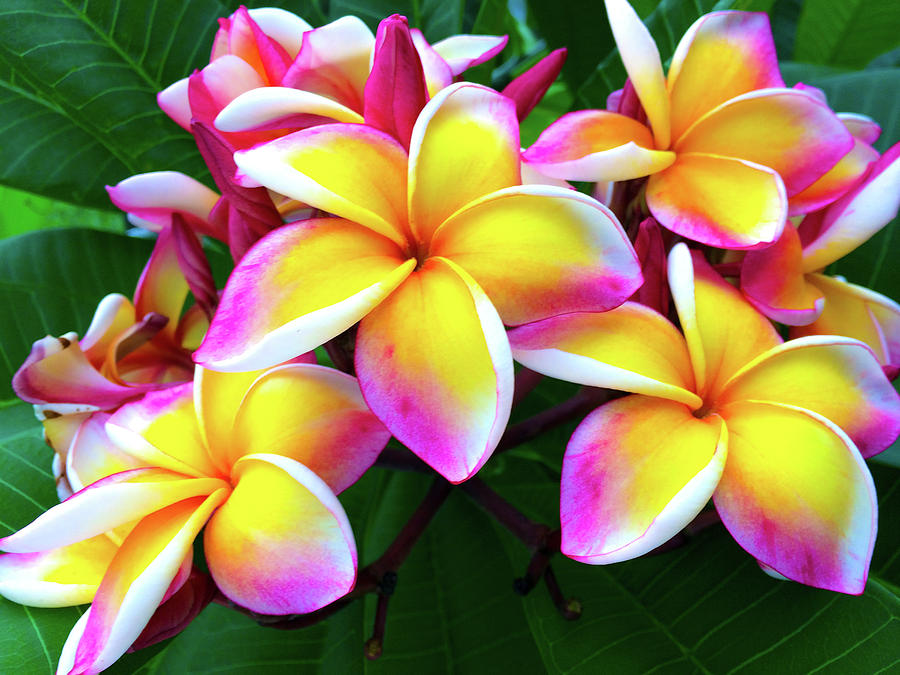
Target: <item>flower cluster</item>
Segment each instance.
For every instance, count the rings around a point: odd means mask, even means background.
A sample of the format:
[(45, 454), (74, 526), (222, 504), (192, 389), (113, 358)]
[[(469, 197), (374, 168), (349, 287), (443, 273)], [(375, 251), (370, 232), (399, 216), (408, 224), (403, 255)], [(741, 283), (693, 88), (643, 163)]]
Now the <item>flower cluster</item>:
[[(864, 590), (876, 529), (875, 491), (865, 461), (900, 436), (900, 398), (888, 379), (900, 373), (900, 305), (824, 271), (886, 225), (900, 207), (900, 143), (881, 155), (872, 147), (881, 129), (867, 117), (832, 112), (821, 90), (784, 85), (766, 15), (726, 10), (701, 17), (681, 40), (666, 74), (651, 36), (626, 0), (606, 0), (609, 20), (629, 78), (604, 109), (571, 112), (550, 125), (530, 148), (521, 148), (520, 125), (559, 73), (566, 53), (553, 52), (499, 91), (460, 78), (504, 49), (506, 37), (461, 35), (431, 45), (399, 15), (382, 20), (375, 35), (355, 16), (315, 28), (283, 9), (240, 9), (219, 23), (208, 66), (159, 93), (159, 106), (195, 138), (219, 192), (172, 170), (132, 176), (107, 190), (132, 223), (158, 234), (132, 302), (117, 293), (103, 299), (86, 334), (38, 340), (12, 382), (18, 396), (34, 404), (53, 454), (61, 503), (0, 543), (0, 594), (37, 607), (93, 603), (69, 634), (58, 672), (99, 673), (125, 652), (179, 631), (214, 596), (258, 614), (289, 615), (318, 611), (352, 591), (359, 571), (352, 527), (337, 497), (374, 464), (391, 436), (453, 485), (472, 478), (497, 449), (514, 405), (515, 362), (545, 376), (621, 392), (586, 416), (565, 448), (560, 487), (561, 553), (592, 565), (628, 560), (653, 550), (685, 528), (710, 502), (735, 540), (771, 575), (854, 595)], [(217, 288), (202, 246), (203, 236), (225, 243), (236, 263), (223, 289)], [(196, 607), (165, 625), (166, 607), (195, 584)], [(201, 535), (208, 575), (193, 569), (194, 541)], [(590, 197), (566, 181), (595, 183)], [(338, 368), (317, 365), (315, 349)]]

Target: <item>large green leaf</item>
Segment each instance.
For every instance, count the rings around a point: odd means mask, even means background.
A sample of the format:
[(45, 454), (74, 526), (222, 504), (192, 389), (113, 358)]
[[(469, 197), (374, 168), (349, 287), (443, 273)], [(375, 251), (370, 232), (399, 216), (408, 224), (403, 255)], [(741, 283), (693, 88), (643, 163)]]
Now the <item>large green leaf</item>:
[(900, 5), (894, 0), (809, 0), (804, 3), (797, 27), (794, 58), (799, 61), (859, 67), (863, 67), (877, 56), (900, 46)]
[(123, 213), (81, 207), (0, 185), (0, 201), (3, 205), (0, 215), (0, 239), (36, 230), (60, 227), (87, 227), (117, 232), (124, 231), (126, 221)]

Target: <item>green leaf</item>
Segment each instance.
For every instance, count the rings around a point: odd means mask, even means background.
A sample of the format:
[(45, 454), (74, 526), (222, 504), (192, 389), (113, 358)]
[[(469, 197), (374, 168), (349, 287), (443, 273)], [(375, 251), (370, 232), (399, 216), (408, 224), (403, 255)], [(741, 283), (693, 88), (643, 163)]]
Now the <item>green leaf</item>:
[(900, 6), (893, 0), (809, 0), (804, 4), (797, 28), (794, 58), (799, 61), (857, 67), (862, 67), (879, 55), (900, 46), (900, 34), (897, 29), (900, 24)]
[(458, 34), (462, 31), (465, 1), (460, 0), (332, 0), (330, 4), (330, 14), (333, 19), (349, 14), (357, 16), (365, 21), (374, 31), (380, 21), (395, 13), (401, 14), (407, 17), (411, 27), (421, 29), (428, 40), (434, 42), (452, 35)]
[(78, 3), (71, 0), (6, 0), (0, 8), (0, 126), (5, 141), (0, 145), (0, 182), (56, 199), (111, 209), (102, 185), (113, 184), (132, 174), (172, 168), (197, 176), (206, 172), (191, 136), (168, 119), (156, 105), (156, 93), (208, 61), (217, 18), (228, 12), (216, 1), (151, 0), (142, 2)]
[[(645, 19), (645, 23), (656, 42), (662, 61), (666, 62), (673, 54), (678, 42), (689, 27), (702, 15), (714, 9), (727, 9), (736, 4), (735, 2), (710, 0), (695, 0), (691, 3), (680, 0), (662, 0), (653, 12)], [(586, 107), (605, 108), (607, 95), (623, 86), (627, 76), (616, 49), (608, 52), (596, 68), (577, 90), (577, 97), (581, 105)], [(602, 20), (605, 32), (611, 35), (604, 16)]]

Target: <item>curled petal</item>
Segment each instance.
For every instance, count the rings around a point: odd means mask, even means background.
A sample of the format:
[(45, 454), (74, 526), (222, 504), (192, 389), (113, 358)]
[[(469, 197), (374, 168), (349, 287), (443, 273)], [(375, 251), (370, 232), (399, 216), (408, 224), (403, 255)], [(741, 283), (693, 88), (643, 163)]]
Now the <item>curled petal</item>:
[(189, 98), (189, 78), (185, 77), (173, 83), (157, 94), (157, 103), (164, 113), (184, 129), (189, 131), (192, 116)]
[(100, 364), (104, 361), (111, 346), (119, 335), (129, 329), (136, 322), (135, 310), (130, 300), (121, 294), (114, 293), (108, 295), (103, 298), (96, 309), (90, 325), (84, 336), (79, 342), (81, 348), (92, 363)]
[(266, 86), (266, 82), (252, 66), (239, 57), (231, 54), (226, 54), (210, 63), (198, 73), (194, 73), (189, 79), (188, 92), (192, 116), (192, 120), (196, 120), (210, 124), (225, 106), (241, 94), (252, 89)]
[(212, 476), (219, 475), (202, 441), (194, 407), (193, 386), (191, 382), (163, 390), (149, 393), (142, 398), (119, 408), (110, 418), (106, 425), (106, 432), (116, 445), (135, 457), (142, 459), (151, 466), (163, 467), (175, 472), (197, 476)]
[(211, 514), (227, 497), (228, 490), (221, 489), (206, 498), (197, 497), (174, 504), (144, 518), (127, 537), (110, 565), (90, 608), (72, 630), (63, 649), (58, 672), (68, 665), (71, 673), (96, 673), (108, 667), (120, 657), (137, 639), (163, 599), (167, 590), (190, 551), (194, 539)]
[(267, 85), (281, 80), (291, 63), (292, 59), (281, 45), (267, 35), (255, 21), (245, 7), (241, 6), (227, 19), (220, 22), (221, 27), (218, 32), (214, 44), (211, 61), (215, 60), (224, 54), (219, 53), (222, 46), (229, 53), (239, 57), (253, 67), (264, 79)]
[(828, 420), (806, 410), (758, 402), (740, 402), (728, 406), (722, 410), (729, 433), (729, 457), (713, 500), (723, 522), (737, 542), (758, 560), (787, 578), (816, 587), (852, 594), (862, 594), (871, 557), (876, 527), (876, 502), (872, 479), (857, 449), (846, 435)]
[(389, 439), (391, 435), (366, 406), (355, 378), (330, 368), (315, 365), (293, 364), (269, 370), (255, 381), (244, 396), (234, 422), (231, 461), (236, 462), (239, 456), (263, 451), (295, 460), (311, 470), (324, 481), (334, 493), (338, 494), (351, 485), (371, 466)]
[(505, 428), (512, 405), (513, 367), (506, 334), (496, 311), (475, 281), (453, 262), (433, 256), (360, 323), (355, 352), (356, 369), (366, 403), (395, 436), (450, 481), (457, 484), (473, 475), (491, 455)]
[[(215, 478), (189, 478), (161, 469), (150, 468), (125, 471), (101, 480), (76, 493), (68, 499), (45, 512), (26, 527), (0, 540), (0, 550), (16, 553), (24, 553), (45, 551), (69, 545), (101, 534), (172, 504), (192, 497), (209, 495), (227, 484)], [(114, 503), (117, 508), (109, 508)]]
[(852, 440), (865, 458), (886, 449), (900, 434), (900, 397), (884, 376), (880, 364), (870, 349), (854, 339), (834, 336), (810, 336), (789, 341), (761, 355), (736, 374), (725, 387), (721, 399), (723, 406), (731, 401), (751, 400), (796, 406), (823, 416), (842, 429)]
[(744, 160), (697, 153), (684, 153), (668, 168), (651, 176), (647, 184), (646, 201), (654, 217), (666, 228), (700, 243), (730, 249), (748, 249), (765, 246), (775, 241), (782, 233), (787, 215), (787, 199), (783, 182), (773, 169)]
[(856, 248), (880, 230), (896, 216), (900, 207), (900, 142), (891, 147), (882, 157), (877, 160), (861, 185), (829, 206), (825, 213), (816, 239), (804, 247), (804, 270), (809, 271), (818, 271)]
[(768, 17), (765, 13), (726, 11), (707, 14), (699, 18), (686, 33), (677, 47), (668, 72), (668, 88), (671, 99), (672, 135), (676, 140), (695, 121), (712, 109), (730, 99), (753, 90), (785, 86), (779, 71), (775, 48)]
[(218, 130), (226, 132), (237, 132), (285, 128), (301, 128), (312, 125), (303, 122), (316, 122), (320, 119), (348, 123), (360, 123), (364, 120), (358, 113), (324, 96), (301, 90), (273, 86), (253, 89), (242, 94), (230, 102), (217, 116), (214, 123)]
[(282, 81), (283, 86), (309, 91), (329, 97), (358, 112), (363, 111), (363, 90), (369, 74), (375, 39), (368, 27), (356, 16), (345, 16), (319, 28), (303, 33), (300, 51)]
[(524, 160), (539, 170), (549, 175), (570, 180), (609, 181), (629, 180), (662, 171), (675, 161), (675, 153), (655, 150), (652, 135), (647, 127), (635, 120), (620, 114), (601, 110), (588, 110), (568, 113), (548, 127), (524, 154)]
[(302, 35), (307, 31), (312, 30), (312, 26), (301, 18), (291, 12), (279, 8), (269, 7), (262, 7), (248, 10), (250, 16), (263, 32), (280, 44), (291, 58), (295, 58), (301, 47)]
[(308, 468), (289, 458), (267, 454), (245, 456), (235, 466), (236, 487), (228, 500), (213, 516), (204, 534), (204, 548), (211, 575), (223, 593), (239, 605), (264, 614), (279, 615), (311, 612), (332, 602), (352, 590), (356, 578), (357, 556), (353, 534), (343, 508), (326, 484)]
[[(673, 148), (679, 153), (698, 153), (738, 158), (773, 169), (782, 178), (788, 198), (807, 188), (832, 168), (853, 146), (853, 138), (841, 122), (825, 103), (801, 91), (790, 89), (761, 89), (730, 99), (703, 116), (681, 135)], [(761, 143), (760, 134), (766, 138)]]
[(531, 185), (514, 187), (493, 193), (464, 207), (444, 223), (434, 237), (429, 253), (451, 259), (472, 275), (491, 300), (505, 324), (516, 325), (568, 312), (581, 311), (604, 311), (622, 303), (641, 283), (640, 269), (632, 247), (614, 215), (598, 202), (575, 191), (556, 187)]
[(857, 339), (867, 344), (875, 354), (889, 379), (894, 379), (900, 371), (900, 305), (883, 295), (866, 288), (831, 277), (818, 274), (808, 275), (809, 283), (819, 289), (825, 297), (825, 309), (817, 321), (807, 326), (792, 327), (791, 338), (815, 335), (839, 335)]
[(389, 240), (360, 225), (336, 217), (303, 221), (278, 229), (256, 244), (244, 257), (231, 275), (205, 340), (194, 356), (195, 362), (210, 369), (239, 371), (263, 368), (278, 364), (312, 349), (352, 326), (383, 300), (409, 275), (416, 263)]
[(606, 7), (612, 32), (630, 81), (635, 89), (645, 111), (655, 139), (656, 148), (667, 149), (670, 143), (671, 133), (669, 117), (670, 113), (670, 104), (658, 48), (649, 32), (635, 11), (626, 0), (605, 0)]
[(562, 467), (560, 510), (562, 535), (561, 550), (566, 556), (591, 564), (604, 564), (631, 559), (652, 550), (672, 537), (693, 519), (707, 503), (717, 484), (726, 460), (728, 435), (720, 417), (695, 418), (688, 407), (678, 403), (636, 395), (612, 401), (595, 410), (579, 425), (568, 444)]
[(741, 265), (741, 290), (754, 307), (773, 320), (789, 325), (804, 325), (813, 322), (824, 310), (824, 299), (822, 293), (807, 283), (802, 267), (802, 249), (797, 229), (787, 224), (780, 239), (773, 245), (763, 249), (748, 252)]
[(706, 400), (713, 400), (729, 378), (751, 360), (783, 342), (771, 323), (745, 300), (739, 291), (724, 281), (709, 265), (699, 253), (693, 255), (682, 242), (673, 248), (669, 256), (668, 277), (672, 295), (691, 358), (698, 393)]
[(179, 634), (216, 596), (217, 590), (209, 575), (192, 568), (189, 577), (171, 596), (164, 600), (139, 636), (127, 651), (134, 652)]
[(138, 281), (134, 296), (136, 318), (142, 318), (151, 313), (157, 313), (169, 319), (156, 340), (162, 339), (169, 344), (175, 344), (175, 335), (184, 304), (189, 291), (189, 286), (180, 264), (176, 236), (169, 225), (160, 232), (150, 258), (144, 268)]
[(190, 224), (201, 228), (201, 232), (205, 233), (202, 223), (206, 223), (219, 197), (214, 191), (187, 175), (173, 171), (159, 171), (134, 175), (121, 181), (114, 186), (107, 186), (106, 190), (114, 205), (150, 226), (155, 231), (159, 231), (171, 222), (171, 215), (174, 210), (187, 215)]
[(498, 54), (506, 45), (508, 41), (508, 36), (468, 35), (454, 35), (438, 42), (433, 45), (434, 50), (445, 60), (454, 76), (460, 75), (467, 69), (484, 63)]
[(427, 241), (444, 220), (471, 201), (500, 189), (520, 184), (519, 129), (513, 101), (494, 91), (479, 85), (460, 83), (446, 88), (439, 93), (426, 105), (413, 128), (409, 157), (409, 215), (412, 232), (422, 241)]
[(28, 357), (14, 376), (12, 386), (17, 395), (24, 400), (41, 406), (59, 414), (66, 414), (116, 408), (126, 401), (152, 389), (156, 385), (142, 385), (126, 386), (114, 383), (102, 376), (86, 357), (73, 332), (59, 338), (47, 337), (35, 342)]
[(242, 172), (270, 189), (325, 211), (364, 225), (402, 246), (406, 241), (406, 186), (407, 154), (399, 142), (381, 131), (360, 124), (335, 124), (319, 126), (293, 133), (269, 143), (234, 154), (235, 162)]
[(611, 388), (673, 400), (696, 409), (703, 403), (694, 392), (694, 379), (684, 338), (666, 318), (652, 310), (636, 303), (629, 302), (608, 312), (566, 314), (522, 326), (508, 333), (514, 358), (528, 368), (553, 377), (590, 386)]
[(856, 113), (837, 113), (837, 115), (845, 125), (855, 139), (869, 145), (873, 144), (877, 141), (881, 134), (881, 127), (877, 122), (868, 116)]
[(35, 553), (13, 553), (0, 555), (0, 595), (16, 603), (37, 607), (56, 607), (71, 606), (91, 602), (105, 572), (118, 548), (107, 536), (101, 535), (65, 546)]

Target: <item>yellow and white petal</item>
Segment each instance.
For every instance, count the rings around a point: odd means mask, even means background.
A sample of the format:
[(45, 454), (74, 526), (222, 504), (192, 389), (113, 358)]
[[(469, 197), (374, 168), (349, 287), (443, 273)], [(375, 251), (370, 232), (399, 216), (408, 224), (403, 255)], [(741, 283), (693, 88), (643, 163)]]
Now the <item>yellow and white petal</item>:
[(25, 553), (51, 550), (97, 536), (180, 501), (199, 496), (206, 496), (227, 485), (224, 481), (213, 478), (191, 478), (160, 469), (134, 469), (110, 476), (91, 485), (41, 515), (26, 527), (0, 540), (0, 550), (15, 553)]
[(139, 400), (125, 405), (115, 412), (106, 424), (106, 433), (112, 441), (127, 453), (142, 460), (146, 465), (162, 467), (172, 471), (195, 476), (224, 476), (211, 460), (201, 436), (194, 406), (192, 382), (174, 387), (149, 393)]
[(900, 397), (885, 376), (875, 354), (864, 344), (854, 339), (835, 336), (811, 336), (788, 341), (759, 356), (731, 378), (719, 399), (721, 405), (739, 401), (763, 401), (799, 407), (823, 416), (842, 429), (853, 441), (865, 458), (887, 448), (900, 434)]
[(518, 327), (508, 333), (514, 359), (532, 370), (560, 379), (590, 386), (617, 389), (676, 401), (695, 409), (702, 407), (702, 401), (694, 392), (694, 377), (684, 338), (667, 319), (653, 310), (637, 303), (629, 302), (608, 312), (566, 314)]
[(706, 504), (716, 487), (729, 451), (726, 429), (717, 414), (698, 420), (687, 406), (676, 402), (635, 395), (609, 402), (592, 412), (577, 428), (567, 447), (562, 470), (560, 508), (562, 534), (561, 552), (576, 560), (592, 564), (603, 564), (627, 560), (648, 552), (666, 541), (688, 524)]
[(303, 221), (277, 229), (261, 240), (245, 255), (232, 273), (204, 342), (194, 355), (195, 363), (210, 369), (232, 371), (254, 370), (276, 365), (312, 349), (348, 329), (381, 302), (411, 273), (417, 262), (390, 240), (363, 226), (339, 218), (319, 218)]
[(360, 114), (327, 97), (305, 91), (283, 87), (261, 87), (244, 93), (233, 100), (219, 113), (214, 122), (216, 128), (225, 132), (239, 132), (273, 128), (273, 125), (282, 124), (284, 129), (293, 126), (292, 117), (300, 115), (311, 115), (333, 119), (337, 122), (350, 123), (362, 123), (363, 119)]
[(738, 290), (724, 281), (698, 253), (693, 255), (684, 243), (676, 245), (670, 253), (668, 272), (669, 284), (691, 358), (698, 393), (707, 401), (713, 400), (729, 378), (756, 357), (782, 342), (781, 338), (770, 322), (747, 302)]
[(636, 120), (617, 113), (601, 110), (588, 110), (569, 113), (550, 125), (523, 155), (524, 160), (533, 167), (549, 175), (570, 180), (603, 181), (622, 181), (649, 175), (665, 169), (675, 161), (675, 153), (657, 149), (650, 129)]
[(458, 483), (472, 476), (492, 454), (506, 426), (512, 403), (513, 366), (507, 337), (498, 314), (476, 282), (456, 264), (444, 258), (429, 258), (421, 269), (416, 271), (384, 302), (361, 322), (355, 350), (356, 369), (365, 401), (393, 435), (451, 482)]
[(627, 0), (605, 0), (606, 8), (614, 38), (625, 68), (644, 109), (654, 134), (656, 147), (661, 150), (668, 149), (671, 137), (670, 120), (670, 104), (658, 48), (649, 32)]
[(236, 414), (232, 434), (230, 463), (236, 462), (240, 456), (262, 452), (291, 458), (309, 468), (327, 484), (334, 493), (338, 494), (355, 482), (373, 463), (391, 435), (366, 406), (355, 378), (331, 368), (305, 364), (291, 364), (268, 370), (255, 381), (246, 393)]
[(726, 527), (739, 544), (758, 560), (789, 579), (813, 586), (858, 595), (863, 592), (875, 537), (877, 510), (873, 483), (865, 463), (851, 440), (830, 421), (812, 412), (787, 406), (753, 402), (736, 402), (722, 409), (729, 435), (728, 461), (714, 496), (716, 507)]
[(220, 489), (206, 498), (196, 497), (173, 504), (144, 518), (128, 536), (113, 559), (90, 608), (75, 625), (67, 639), (57, 672), (96, 673), (112, 665), (137, 639), (159, 605), (190, 551), (195, 538), (212, 513), (227, 497), (229, 489)]
[(758, 89), (785, 86), (779, 71), (775, 47), (767, 14), (761, 13), (726, 11), (707, 14), (699, 18), (684, 35), (676, 49), (669, 68), (667, 84), (671, 102), (672, 136), (677, 140), (691, 124), (713, 108), (736, 96)]
[(402, 246), (407, 242), (407, 153), (401, 144), (383, 132), (361, 124), (328, 124), (305, 129), (252, 148), (235, 153), (234, 159), (241, 172), (269, 189), (330, 213), (363, 225)]
[(595, 200), (575, 191), (551, 186), (530, 185), (513, 187), (493, 193), (464, 207), (442, 225), (435, 234), (429, 253), (451, 259), (472, 275), (491, 300), (505, 324), (516, 325), (564, 313), (579, 311), (604, 311), (619, 305), (632, 295), (642, 282), (640, 267), (631, 244), (612, 212)]
[(467, 83), (460, 83), (443, 89), (422, 110), (413, 128), (409, 156), (409, 214), (412, 231), (421, 243), (427, 244), (435, 230), (450, 216), (469, 202), (495, 191), (521, 183), (519, 128), (513, 101), (486, 87)]
[(646, 192), (646, 201), (654, 217), (666, 228), (689, 239), (712, 246), (731, 249), (750, 249), (765, 246), (777, 240), (784, 228), (788, 210), (788, 203), (783, 182), (775, 170), (745, 160), (699, 153), (681, 153), (670, 167), (649, 177)]
[(355, 543), (348, 519), (338, 500), (325, 483), (308, 468), (290, 458), (269, 454), (256, 454), (243, 457), (235, 466), (236, 487), (228, 500), (213, 516), (204, 534), (204, 548), (211, 575), (222, 592), (237, 604), (257, 612), (273, 615), (305, 613), (321, 608), (349, 592), (355, 584), (357, 560)]
[(888, 297), (864, 287), (849, 283), (840, 279), (819, 274), (809, 274), (807, 281), (822, 292), (825, 298), (825, 309), (820, 317), (811, 325), (791, 328), (791, 338), (812, 335), (841, 335), (862, 341), (873, 351), (890, 379), (896, 377), (900, 363), (900, 305)]
[(105, 534), (66, 546), (36, 553), (13, 553), (0, 555), (0, 595), (16, 603), (37, 607), (61, 607), (90, 603), (104, 575), (118, 548)]

